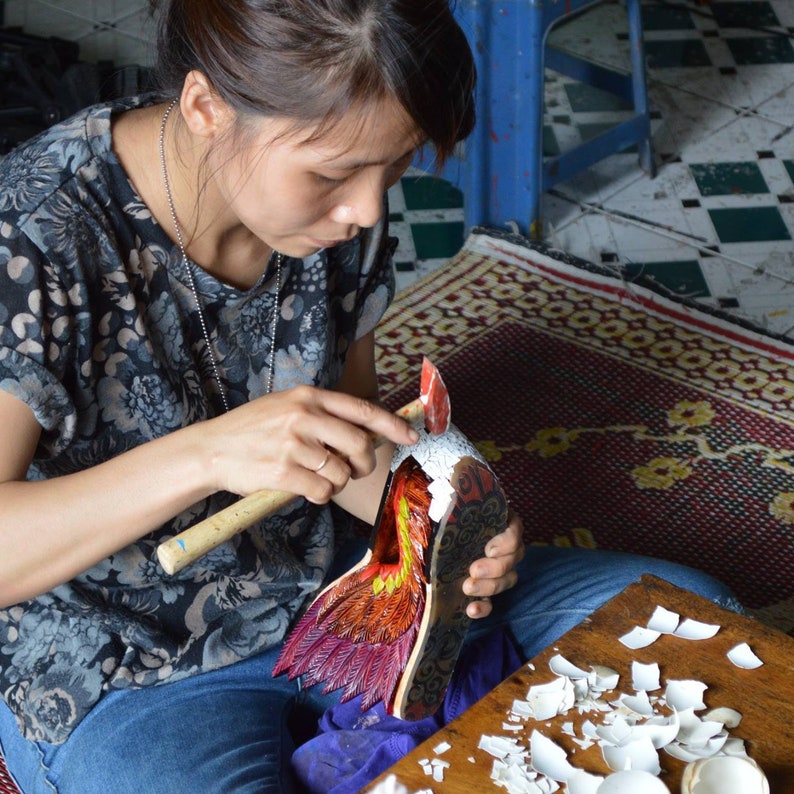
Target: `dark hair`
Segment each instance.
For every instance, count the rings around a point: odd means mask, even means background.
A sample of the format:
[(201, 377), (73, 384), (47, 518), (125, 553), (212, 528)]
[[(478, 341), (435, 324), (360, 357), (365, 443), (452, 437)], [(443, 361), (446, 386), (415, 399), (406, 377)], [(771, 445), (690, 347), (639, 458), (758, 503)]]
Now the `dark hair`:
[(299, 122), (318, 122), (321, 129), (332, 126), (348, 109), (393, 95), (436, 151), (437, 159), (442, 163), (473, 128), (475, 69), (471, 50), (450, 9), (449, 0), (159, 0), (167, 3), (160, 21), (157, 74), (164, 95), (178, 95), (187, 74), (194, 69), (204, 74), (220, 97), (242, 117), (261, 114), (291, 118)]

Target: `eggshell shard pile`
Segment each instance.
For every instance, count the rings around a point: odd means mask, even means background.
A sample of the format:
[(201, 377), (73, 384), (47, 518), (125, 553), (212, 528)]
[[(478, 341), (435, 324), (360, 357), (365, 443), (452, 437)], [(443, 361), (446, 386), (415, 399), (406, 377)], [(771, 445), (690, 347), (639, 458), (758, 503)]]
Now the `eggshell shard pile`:
[[(482, 735), (478, 747), (493, 757), (491, 780), (511, 794), (552, 794), (560, 790), (570, 794), (665, 794), (670, 790), (658, 776), (662, 771), (658, 753), (663, 752), (688, 763), (682, 794), (770, 794), (767, 781), (757, 764), (747, 756), (743, 741), (728, 733), (742, 722), (740, 712), (722, 705), (700, 715), (706, 708), (705, 697), (708, 687), (704, 682), (686, 679), (662, 680), (659, 664), (632, 662), (632, 692), (616, 693), (620, 678), (617, 672), (601, 665), (584, 670), (557, 653), (548, 663), (555, 678), (530, 687), (525, 699), (515, 699), (502, 726), (506, 732), (523, 735), (531, 729), (528, 744), (516, 736)], [(648, 623), (619, 638), (628, 647), (644, 647), (665, 633), (687, 640), (701, 640), (716, 636), (721, 626), (687, 619), (681, 622), (677, 614), (658, 606)], [(605, 762), (613, 772), (605, 776), (589, 773), (573, 765), (565, 749), (528, 722), (543, 723), (574, 710), (592, 716), (583, 720), (577, 736), (573, 721), (563, 723), (562, 728), (582, 750), (599, 744)], [(743, 643), (727, 655), (733, 663), (751, 669), (764, 663)], [(427, 775), (433, 763), (424, 758)]]

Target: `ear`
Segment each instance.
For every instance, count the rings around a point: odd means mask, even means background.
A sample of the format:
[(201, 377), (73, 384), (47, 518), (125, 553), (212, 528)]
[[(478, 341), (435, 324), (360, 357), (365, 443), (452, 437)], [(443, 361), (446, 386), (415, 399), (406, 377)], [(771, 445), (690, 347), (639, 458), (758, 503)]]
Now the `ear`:
[(231, 109), (214, 90), (204, 74), (196, 70), (192, 70), (185, 79), (180, 100), (180, 109), (183, 117), (190, 131), (195, 135), (206, 138), (213, 138), (226, 126), (232, 114)]

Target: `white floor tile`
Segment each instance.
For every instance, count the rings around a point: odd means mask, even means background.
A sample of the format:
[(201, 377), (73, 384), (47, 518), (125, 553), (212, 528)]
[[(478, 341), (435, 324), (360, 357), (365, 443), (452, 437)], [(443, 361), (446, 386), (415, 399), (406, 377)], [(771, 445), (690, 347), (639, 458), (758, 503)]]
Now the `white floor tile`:
[(763, 102), (758, 105), (757, 110), (758, 114), (781, 123), (785, 131), (774, 143), (781, 141), (781, 146), (786, 146), (789, 154), (794, 154), (794, 136), (788, 137), (786, 141), (782, 141), (784, 136), (790, 133), (794, 108), (794, 80), (785, 85)]

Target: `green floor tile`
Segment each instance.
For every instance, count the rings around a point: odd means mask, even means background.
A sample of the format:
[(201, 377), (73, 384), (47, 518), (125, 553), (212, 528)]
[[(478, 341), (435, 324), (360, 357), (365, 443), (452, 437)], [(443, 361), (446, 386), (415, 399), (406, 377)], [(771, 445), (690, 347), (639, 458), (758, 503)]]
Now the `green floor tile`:
[[(616, 125), (612, 123), (602, 122), (594, 123), (585, 123), (577, 125), (579, 131), (583, 142), (586, 142), (594, 138), (598, 135), (610, 129)], [(637, 151), (637, 145), (635, 144), (623, 150), (624, 153)]]
[(723, 28), (736, 27), (751, 29), (761, 27), (775, 27), (780, 25), (777, 16), (769, 2), (750, 2), (737, 0), (723, 2), (715, 1), (710, 4), (710, 10), (718, 25)]
[(633, 279), (640, 276), (648, 278), (661, 285), (677, 295), (696, 298), (709, 297), (711, 294), (699, 264), (697, 260), (680, 260), (678, 261), (632, 263), (624, 267), (625, 274), (628, 279)]
[(793, 183), (794, 181), (794, 161), (790, 160), (783, 161), (789, 175)]
[(648, 65), (652, 68), (661, 68), (711, 66), (711, 60), (701, 40), (688, 40), (650, 41), (645, 41), (645, 49)]
[(690, 169), (702, 196), (741, 194), (768, 193), (769, 189), (757, 163), (753, 162), (735, 162), (730, 163), (690, 164)]
[(545, 157), (551, 157), (559, 155), (562, 152), (555, 132), (551, 125), (544, 125), (543, 130), (542, 152)]
[(792, 239), (777, 207), (751, 207), (738, 209), (714, 209), (708, 211), (721, 243), (750, 242), (757, 242), (773, 240), (785, 240)]
[(464, 222), (443, 222), (441, 223), (420, 223), (411, 225), (412, 234), (416, 251), (417, 259), (425, 259), (448, 258), (459, 252), (464, 242)]
[(738, 65), (753, 65), (783, 63), (794, 63), (794, 47), (790, 39), (779, 37), (754, 37), (740, 38), (724, 38), (734, 58)]
[(680, 8), (653, 6), (643, 6), (641, 10), (643, 29), (647, 31), (691, 29), (695, 27), (692, 18), (686, 9)]
[(564, 87), (573, 112), (597, 112), (631, 110), (633, 107), (632, 103), (622, 97), (583, 83), (573, 82), (575, 83), (566, 83)]
[(458, 208), (463, 206), (463, 199), (462, 192), (448, 182), (434, 177), (422, 176), (418, 177), (404, 177), (400, 180), (407, 210), (439, 209)]

